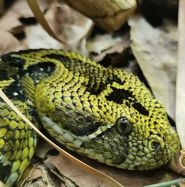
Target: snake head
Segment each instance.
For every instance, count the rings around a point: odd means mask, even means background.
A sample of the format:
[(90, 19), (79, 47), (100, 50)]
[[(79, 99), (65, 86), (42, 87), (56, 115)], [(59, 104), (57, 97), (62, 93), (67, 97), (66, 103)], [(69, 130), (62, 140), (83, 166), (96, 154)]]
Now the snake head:
[(180, 145), (178, 135), (170, 124), (165, 110), (161, 104), (155, 99), (151, 93), (136, 77), (131, 74), (127, 74), (126, 76), (125, 84), (121, 85), (116, 83), (111, 85), (109, 89), (107, 87), (106, 94), (100, 95), (105, 97), (106, 104), (116, 108), (115, 112), (108, 114), (109, 121), (106, 123), (114, 124), (104, 132), (96, 137), (93, 142), (86, 143), (85, 147), (95, 149), (96, 153), (96, 159), (116, 167), (131, 170), (145, 170), (157, 168), (167, 163), (173, 156), (176, 153), (180, 150)]
[[(126, 168), (130, 170), (143, 170), (154, 169), (159, 167), (167, 163), (180, 149), (179, 139), (176, 132), (173, 128), (169, 123), (167, 116), (163, 109), (156, 110), (160, 108), (155, 108), (156, 111), (149, 114), (150, 116), (143, 121), (141, 118), (136, 122), (132, 122), (133, 119), (129, 120), (129, 119), (124, 118), (124, 125), (119, 118), (117, 123), (122, 126), (123, 124), (122, 133), (127, 133), (128, 140), (127, 155), (125, 158), (124, 162), (118, 164), (118, 167), (122, 168)], [(153, 114), (156, 113), (156, 115)]]
[[(126, 151), (125, 160), (117, 164), (117, 167), (130, 169), (131, 170), (144, 170), (157, 168), (167, 163), (180, 149), (180, 144), (179, 139), (177, 134), (169, 122), (167, 114), (164, 107), (162, 105), (158, 100), (154, 98), (149, 89), (136, 77), (131, 74), (127, 74), (125, 82), (129, 82), (129, 84), (124, 84), (119, 92), (120, 94), (124, 91), (125, 96), (122, 102), (121, 107), (117, 105), (119, 111), (120, 109), (120, 114), (117, 114), (116, 118), (114, 123), (116, 127), (121, 126), (122, 131), (122, 135), (127, 142), (125, 146), (127, 148), (122, 152)], [(121, 130), (117, 130), (118, 133), (121, 134)], [(115, 85), (116, 88), (120, 87), (120, 85)]]
[(154, 169), (159, 167), (167, 163), (180, 149), (179, 139), (176, 132), (170, 125), (167, 118), (166, 114), (162, 115), (160, 119), (160, 116), (157, 117), (157, 121), (153, 120), (153, 116), (143, 121), (135, 116), (137, 121), (133, 123), (133, 118), (122, 117), (117, 120), (114, 126), (107, 130), (103, 133), (98, 135), (95, 139), (85, 143), (86, 152), (93, 149), (95, 156), (91, 157), (99, 161), (107, 164), (113, 166), (124, 169), (133, 170), (145, 170)]
[(137, 77), (120, 69), (112, 68), (105, 68), (90, 60), (83, 57), (76, 53), (57, 50), (34, 50), (27, 53), (23, 50), (18, 56), (13, 55), (13, 59), (9, 55), (4, 57), (3, 60), (13, 63), (13, 67), (20, 67), (22, 74), (27, 73), (34, 82), (36, 86), (34, 97), (37, 111), (44, 127), (56, 140), (68, 148), (77, 152), (104, 163), (121, 168), (133, 170), (138, 169), (143, 170), (156, 168), (167, 163), (180, 148), (178, 136), (169, 123), (165, 110), (160, 103), (156, 100), (148, 89), (141, 82)]

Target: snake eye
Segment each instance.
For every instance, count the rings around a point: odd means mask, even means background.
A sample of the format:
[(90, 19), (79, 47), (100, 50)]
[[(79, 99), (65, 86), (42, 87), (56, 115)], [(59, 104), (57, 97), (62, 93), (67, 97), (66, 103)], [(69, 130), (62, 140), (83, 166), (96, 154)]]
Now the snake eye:
[(121, 117), (123, 118), (119, 118), (116, 123), (117, 128), (118, 132), (122, 134), (122, 133), (125, 134), (130, 134), (131, 133), (133, 128), (132, 125), (126, 117)]

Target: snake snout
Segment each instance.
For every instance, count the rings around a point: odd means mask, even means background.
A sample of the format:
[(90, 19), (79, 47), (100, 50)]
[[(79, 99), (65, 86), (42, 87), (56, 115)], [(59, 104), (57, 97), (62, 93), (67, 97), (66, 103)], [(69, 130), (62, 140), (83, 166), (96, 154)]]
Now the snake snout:
[(167, 131), (166, 136), (165, 134), (165, 139), (167, 147), (170, 151), (171, 154), (173, 154), (177, 153), (180, 149), (180, 143), (179, 138), (176, 132), (173, 128), (173, 127), (170, 126)]

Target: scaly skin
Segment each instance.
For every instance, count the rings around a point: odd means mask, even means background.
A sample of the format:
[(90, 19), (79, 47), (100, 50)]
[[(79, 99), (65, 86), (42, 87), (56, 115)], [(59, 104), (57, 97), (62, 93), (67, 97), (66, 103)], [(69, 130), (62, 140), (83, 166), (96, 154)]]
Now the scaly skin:
[[(0, 99), (0, 180), (5, 181), (8, 186), (12, 186), (21, 176), (24, 171), (28, 166), (33, 155), (34, 154), (37, 142), (37, 135), (15, 112), (11, 110), (9, 106)], [(24, 91), (21, 87), (18, 81), (12, 79), (8, 80), (0, 81), (0, 86), (3, 91), (10, 97), (15, 106), (30, 120), (37, 124), (36, 119), (33, 114), (34, 114), (33, 107), (30, 103), (25, 95)], [(13, 95), (13, 93), (19, 93), (19, 97), (17, 94)], [(0, 63), (0, 68), (2, 67)]]
[[(35, 122), (38, 114), (43, 126), (48, 132), (53, 137), (60, 143), (69, 149), (108, 165), (130, 170), (145, 170), (157, 168), (165, 164), (171, 159), (174, 154), (180, 150), (180, 145), (178, 137), (176, 133), (170, 125), (165, 110), (158, 101), (154, 98), (150, 92), (140, 81), (137, 77), (120, 69), (112, 68), (105, 68), (90, 60), (76, 53), (59, 50), (31, 50), (8, 54), (2, 57), (2, 65), (0, 70), (7, 71), (7, 75), (1, 77), (0, 86), (14, 103), (19, 102), (18, 108), (32, 121)], [(30, 144), (24, 143), (24, 147), (18, 150), (22, 157), (16, 158), (18, 148), (14, 147), (12, 157), (4, 159), (0, 156), (0, 169), (8, 165), (10, 175), (4, 176), (0, 174), (0, 179), (11, 185), (18, 177), (11, 178), (13, 172), (20, 176), (32, 157), (33, 151), (25, 155), (21, 151), (35, 149), (36, 143)], [(15, 140), (11, 137), (5, 135), (5, 132), (10, 133), (14, 132), (14, 128), (10, 128), (11, 124), (3, 121), (3, 112), (0, 112), (0, 153), (1, 155), (10, 154), (9, 149), (4, 151), (8, 141)], [(25, 134), (24, 138), (36, 142), (36, 136), (24, 122), (23, 126), (30, 132)], [(19, 84), (19, 89), (23, 92), (16, 94), (11, 94), (12, 89), (8, 89), (13, 85), (16, 86), (15, 81)], [(7, 118), (11, 120), (9, 107), (1, 102), (2, 111), (7, 109)], [(19, 127), (18, 122), (21, 120), (14, 113), (16, 121), (16, 131)], [(25, 157), (28, 161), (21, 170), (21, 164)], [(13, 171), (13, 162), (20, 162)], [(17, 73), (11, 73), (11, 67)], [(25, 106), (26, 110), (22, 110), (22, 106)], [(21, 141), (18, 135), (17, 141)], [(20, 97), (21, 93), (25, 98)], [(1, 142), (6, 139), (2, 144)]]

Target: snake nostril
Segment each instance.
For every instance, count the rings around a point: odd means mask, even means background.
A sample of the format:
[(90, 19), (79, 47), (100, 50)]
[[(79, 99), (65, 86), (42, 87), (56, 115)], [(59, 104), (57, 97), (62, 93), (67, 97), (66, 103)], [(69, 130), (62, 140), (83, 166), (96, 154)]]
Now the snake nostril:
[(151, 147), (157, 151), (161, 148), (161, 147), (159, 142), (154, 142), (156, 141), (152, 142), (151, 146), (153, 146)]
[(165, 144), (163, 140), (160, 136), (156, 135), (150, 135), (149, 139), (149, 143), (148, 146), (150, 150), (153, 150), (158, 151), (163, 148), (164, 148)]

